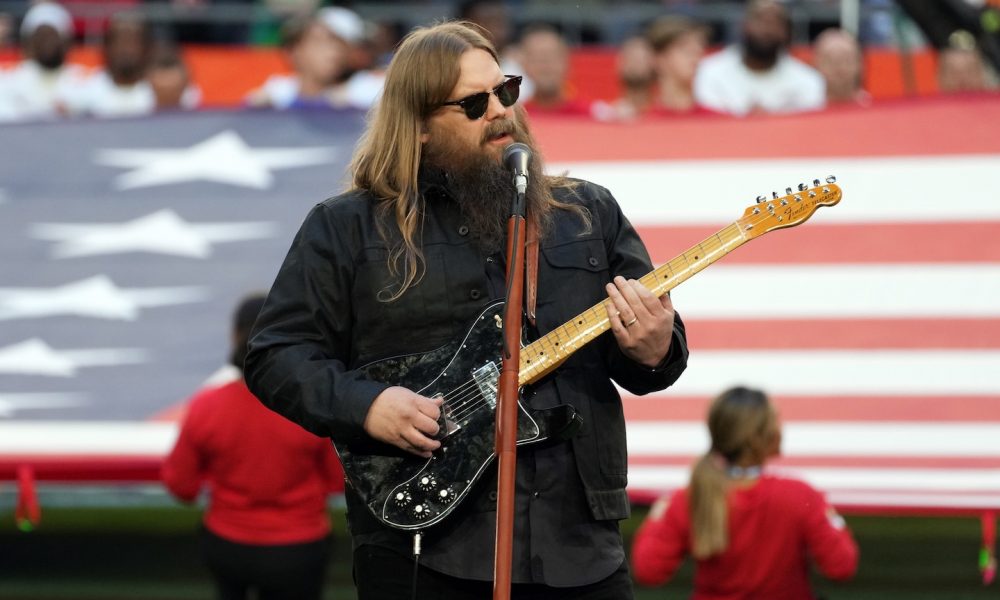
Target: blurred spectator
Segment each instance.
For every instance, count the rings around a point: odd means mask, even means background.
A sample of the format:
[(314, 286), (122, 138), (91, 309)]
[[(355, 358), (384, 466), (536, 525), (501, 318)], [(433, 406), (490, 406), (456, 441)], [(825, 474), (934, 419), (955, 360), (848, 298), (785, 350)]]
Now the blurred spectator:
[(515, 31), (511, 20), (507, 1), (501, 0), (464, 0), (459, 4), (458, 19), (476, 24), (482, 28), (499, 53), (501, 70), (506, 74), (523, 76), (519, 94), (522, 102), (531, 98), (534, 94), (534, 83), (523, 68), (520, 48), (512, 42), (515, 38)]
[(282, 29), (283, 44), (294, 70), (294, 75), (273, 75), (259, 88), (250, 93), (246, 101), (250, 106), (280, 109), (332, 107), (337, 108), (369, 108), (381, 91), (382, 77), (366, 71), (351, 74), (353, 46), (361, 42), (364, 31), (364, 22), (352, 11), (339, 7), (323, 8), (315, 14), (291, 18)]
[(656, 20), (646, 34), (654, 52), (654, 68), (657, 79), (657, 93), (656, 107), (659, 112), (678, 113), (690, 113), (699, 108), (694, 96), (693, 83), (698, 66), (705, 54), (709, 33), (708, 28), (687, 18), (678, 16), (669, 16)]
[(400, 22), (380, 21), (373, 25), (372, 32), (366, 41), (372, 56), (372, 63), (371, 68), (379, 70), (385, 70), (390, 63), (396, 47), (404, 35), (404, 29)]
[(77, 104), (73, 111), (101, 117), (116, 117), (142, 115), (153, 112), (156, 103), (153, 90), (146, 77), (153, 46), (152, 32), (146, 23), (136, 14), (124, 13), (112, 18), (105, 35), (103, 48), (105, 68), (90, 77), (74, 100)]
[(68, 115), (71, 110), (72, 99), (84, 82), (87, 74), (83, 67), (65, 63), (66, 57), (72, 42), (73, 32), (70, 14), (60, 4), (45, 2), (34, 5), (25, 15), (20, 30), (24, 60), (8, 72), (0, 72), (0, 121), (39, 119)]
[(153, 51), (147, 78), (152, 89), (155, 101), (155, 111), (187, 109), (188, 110), (196, 108), (200, 101), (200, 90), (192, 84), (189, 71), (177, 47), (172, 44), (164, 42), (156, 45)]
[(694, 83), (694, 93), (698, 103), (712, 110), (740, 115), (758, 112), (781, 113), (821, 109), (825, 103), (825, 88), (821, 74), (786, 53), (790, 42), (791, 24), (785, 7), (774, 0), (751, 0), (745, 13), (740, 42), (704, 59), (699, 66)]
[(249, 12), (256, 0), (226, 0), (222, 2), (210, 0), (168, 0), (174, 22), (173, 30), (176, 39), (182, 43), (215, 44), (247, 44), (250, 40), (250, 25), (244, 20), (215, 20), (207, 18), (206, 13), (211, 4), (215, 4), (220, 8), (225, 8), (231, 11)]
[(987, 89), (985, 66), (981, 56), (975, 47), (952, 47), (943, 49), (938, 54), (938, 62), (937, 77), (939, 90), (945, 94), (983, 91)]
[(519, 43), (524, 74), (533, 81), (535, 87), (533, 96), (523, 103), (526, 110), (530, 113), (539, 113), (573, 115), (590, 115), (589, 106), (575, 99), (568, 80), (570, 54), (568, 46), (557, 30), (547, 24), (533, 24), (526, 28)]
[(14, 45), (14, 31), (15, 27), (13, 17), (9, 14), (4, 12), (0, 12), (0, 50), (6, 49)]
[(650, 109), (654, 99), (653, 86), (655, 79), (652, 48), (645, 36), (635, 35), (626, 39), (619, 49), (616, 59), (616, 70), (622, 94), (619, 98), (612, 102), (596, 101), (592, 107), (592, 114), (598, 120), (611, 121), (633, 120)]
[(732, 388), (713, 400), (707, 419), (712, 448), (694, 465), (689, 487), (657, 502), (636, 534), (632, 554), (634, 577), (643, 585), (659, 585), (669, 580), (688, 553), (696, 559), (693, 600), (726, 598), (811, 599), (809, 564), (810, 557), (825, 576), (838, 580), (850, 579), (856, 571), (859, 551), (844, 521), (826, 502), (822, 494), (805, 483), (761, 471), (768, 459), (780, 453), (781, 431), (777, 413), (764, 393), (746, 388)]
[(330, 523), (326, 500), (330, 492), (343, 490), (343, 475), (330, 440), (319, 438), (264, 407), (248, 390), (241, 376), (249, 332), (264, 301), (264, 295), (254, 295), (244, 299), (236, 310), (232, 335), (231, 363), (240, 370), (240, 378), (227, 384), (202, 390), (192, 398), (175, 446), (163, 464), (162, 479), (171, 493), (184, 502), (194, 502), (203, 484), (209, 488), (210, 495), (201, 533), (205, 556), (221, 599), (283, 599), (320, 600), (330, 543)]
[(856, 38), (847, 31), (836, 28), (830, 28), (823, 31), (814, 41), (814, 58), (815, 66), (825, 80), (827, 104), (846, 104), (869, 105), (872, 97), (862, 88), (863, 70), (863, 54)]

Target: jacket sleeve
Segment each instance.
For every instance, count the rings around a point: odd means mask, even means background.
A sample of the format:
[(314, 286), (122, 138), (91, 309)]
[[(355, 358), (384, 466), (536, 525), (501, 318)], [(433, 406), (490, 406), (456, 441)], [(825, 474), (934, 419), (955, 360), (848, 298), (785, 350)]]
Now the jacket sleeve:
[(831, 580), (849, 580), (856, 574), (859, 555), (858, 548), (844, 520), (826, 501), (821, 493), (810, 488), (808, 492), (813, 497), (806, 504), (807, 508), (805, 532), (805, 540), (808, 551), (822, 574)]
[(688, 553), (690, 533), (685, 512), (685, 503), (680, 501), (679, 492), (669, 501), (665, 496), (655, 503), (646, 519), (637, 532), (633, 541), (632, 556), (633, 575), (639, 584), (647, 586), (661, 585), (669, 581), (680, 566)]
[(251, 334), (244, 371), (248, 387), (265, 405), (317, 435), (347, 441), (362, 437), (364, 421), (371, 403), (388, 385), (369, 380), (361, 371), (348, 369), (352, 335), (352, 310), (351, 295), (354, 276), (354, 253), (324, 204), (319, 204), (306, 217), (279, 271)]
[[(688, 355), (685, 327), (679, 314), (675, 313), (673, 332), (669, 349), (661, 364), (652, 369), (635, 362), (624, 355), (617, 343), (611, 343), (608, 364), (612, 378), (625, 389), (634, 394), (640, 395), (667, 388), (675, 382), (686, 368)], [(629, 279), (638, 279), (653, 270), (647, 250), (635, 229), (624, 215), (616, 201), (606, 189), (599, 188), (597, 207), (605, 241), (611, 278), (620, 275)]]
[(197, 498), (204, 476), (204, 462), (199, 442), (198, 426), (201, 421), (198, 413), (199, 409), (197, 397), (190, 402), (188, 412), (184, 420), (174, 446), (161, 467), (161, 479), (171, 494), (183, 502), (193, 502)]

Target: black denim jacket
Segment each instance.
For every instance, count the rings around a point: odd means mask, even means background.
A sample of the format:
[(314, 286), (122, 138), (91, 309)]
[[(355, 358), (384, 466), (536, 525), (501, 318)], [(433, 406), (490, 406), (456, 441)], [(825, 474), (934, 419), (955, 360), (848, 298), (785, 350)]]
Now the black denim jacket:
[[(459, 209), (439, 182), (420, 182), (426, 208), (421, 239), (426, 267), (423, 278), (395, 302), (380, 302), (376, 296), (395, 280), (388, 270), (389, 247), (378, 231), (372, 196), (364, 191), (353, 191), (318, 204), (306, 218), (279, 272), (254, 329), (244, 370), (249, 387), (266, 405), (316, 434), (347, 442), (365, 436), (363, 425), (370, 404), (391, 382), (370, 381), (357, 368), (382, 358), (433, 350), (463, 334), (485, 305), (502, 294), (502, 269), (472, 241)], [(571, 404), (579, 411), (584, 425), (571, 441), (538, 451), (522, 469), (524, 449), (519, 452), (517, 514), (531, 523), (530, 531), (516, 537), (514, 580), (577, 586), (605, 571), (608, 576), (625, 557), (616, 531), (597, 544), (565, 540), (567, 521), (603, 527), (628, 516), (625, 423), (616, 384), (636, 395), (661, 390), (675, 382), (686, 366), (688, 352), (683, 323), (677, 315), (669, 354), (657, 369), (649, 369), (626, 358), (609, 332), (582, 348), (553, 373), (533, 386), (527, 402), (536, 407)], [(528, 335), (542, 335), (607, 297), (603, 286), (616, 275), (637, 279), (652, 270), (646, 249), (608, 190), (579, 180), (574, 187), (553, 190), (558, 200), (584, 205), (593, 222), (588, 232), (575, 215), (559, 210), (541, 243), (538, 276), (537, 330)], [(470, 542), (492, 548), (492, 530), (484, 522), (464, 528), (450, 522), (425, 541), (423, 563), (454, 575), (488, 579), (492, 574), (491, 551), (476, 559), (468, 557)], [(406, 549), (408, 541), (381, 527), (361, 506), (348, 487), (349, 518), (356, 545), (360, 540)], [(548, 506), (540, 493), (531, 491), (536, 474), (569, 468), (566, 476), (544, 484)], [(495, 509), (486, 490), (470, 501), (485, 512)], [(454, 520), (475, 522), (475, 517), (454, 515)], [(549, 532), (543, 522), (562, 521)], [(567, 503), (566, 495), (580, 496)]]

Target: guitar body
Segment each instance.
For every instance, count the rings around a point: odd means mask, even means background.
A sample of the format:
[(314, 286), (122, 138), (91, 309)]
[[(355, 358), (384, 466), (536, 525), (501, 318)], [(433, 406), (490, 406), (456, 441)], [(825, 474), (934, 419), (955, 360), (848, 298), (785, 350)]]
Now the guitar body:
[[(375, 517), (387, 525), (402, 530), (422, 529), (441, 521), (464, 499), (495, 456), (495, 412), (499, 383), (503, 302), (490, 305), (478, 316), (461, 339), (426, 353), (389, 358), (361, 367), (370, 379), (408, 388), (426, 397), (443, 396), (441, 431), (438, 436), (441, 446), (430, 459), (421, 458), (390, 445), (372, 441), (336, 445), (345, 472), (352, 486)], [(560, 406), (544, 411), (529, 411), (518, 401), (518, 445), (544, 441), (552, 433), (570, 426), (577, 417), (571, 406)]]

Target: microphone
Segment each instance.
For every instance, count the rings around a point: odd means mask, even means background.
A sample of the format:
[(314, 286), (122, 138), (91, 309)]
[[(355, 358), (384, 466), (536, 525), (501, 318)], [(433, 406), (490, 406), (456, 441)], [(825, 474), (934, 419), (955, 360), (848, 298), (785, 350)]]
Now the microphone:
[(526, 191), (528, 175), (528, 164), (531, 158), (532, 153), (530, 148), (524, 143), (517, 142), (509, 145), (504, 149), (503, 156), (503, 162), (507, 169), (513, 173), (513, 181), (518, 194), (523, 195)]

